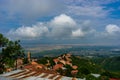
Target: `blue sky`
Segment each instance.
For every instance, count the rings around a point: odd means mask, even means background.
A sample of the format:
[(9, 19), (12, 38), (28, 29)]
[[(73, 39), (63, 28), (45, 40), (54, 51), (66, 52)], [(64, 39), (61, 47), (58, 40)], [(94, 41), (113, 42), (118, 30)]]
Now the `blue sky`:
[(114, 45), (120, 45), (120, 41), (119, 43), (120, 38), (119, 33), (120, 35), (120, 0), (0, 0), (0, 33), (4, 34), (7, 37), (13, 40), (19, 39), (25, 42), (33, 42), (44, 43), (67, 44), (93, 44)]

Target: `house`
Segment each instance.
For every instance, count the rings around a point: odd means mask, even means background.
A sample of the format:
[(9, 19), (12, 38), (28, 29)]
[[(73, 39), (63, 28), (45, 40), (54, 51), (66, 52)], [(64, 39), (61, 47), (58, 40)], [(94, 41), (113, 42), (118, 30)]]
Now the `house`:
[(31, 63), (24, 65), (24, 69), (34, 70), (41, 69), (45, 69), (45, 66), (41, 64), (39, 64), (36, 62), (32, 61)]
[(61, 64), (55, 64), (57, 65), (53, 66), (53, 70), (57, 70), (61, 68), (62, 70), (63, 64), (59, 63)]
[(77, 69), (79, 67), (75, 65), (72, 66), (73, 69)]
[(24, 67), (23, 66), (23, 59), (22, 58), (18, 58), (15, 62), (16, 63), (14, 63), (17, 69)]

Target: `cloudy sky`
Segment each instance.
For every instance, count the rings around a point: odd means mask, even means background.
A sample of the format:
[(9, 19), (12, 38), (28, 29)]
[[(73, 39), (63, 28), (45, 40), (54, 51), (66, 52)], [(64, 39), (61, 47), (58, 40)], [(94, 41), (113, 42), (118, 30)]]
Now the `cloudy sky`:
[(0, 0), (0, 33), (4, 34), (4, 35), (13, 40), (19, 39), (25, 42), (41, 43), (50, 44), (54, 43), (57, 44), (93, 44), (116, 45), (120, 45), (120, 0)]

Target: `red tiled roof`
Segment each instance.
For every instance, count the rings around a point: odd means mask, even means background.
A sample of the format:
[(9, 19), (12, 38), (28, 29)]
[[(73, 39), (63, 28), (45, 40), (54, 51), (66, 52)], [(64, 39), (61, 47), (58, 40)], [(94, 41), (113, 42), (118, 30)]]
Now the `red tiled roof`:
[(71, 73), (73, 74), (77, 74), (78, 70), (72, 70)]
[(66, 61), (62, 59), (63, 60), (58, 61), (65, 65), (66, 63)]
[(59, 59), (54, 59), (52, 60), (56, 63), (59, 62)]
[(63, 64), (57, 64), (52, 68), (55, 70), (56, 70), (63, 67)]
[(74, 69), (77, 69), (79, 67), (75, 65), (71, 67)]
[(37, 65), (39, 63), (32, 61), (31, 64), (33, 65)]
[(30, 64), (28, 64), (24, 66), (24, 69), (34, 70), (33, 71), (37, 69), (41, 69), (45, 67), (43, 66), (45, 65), (39, 64), (37, 62), (33, 62)]

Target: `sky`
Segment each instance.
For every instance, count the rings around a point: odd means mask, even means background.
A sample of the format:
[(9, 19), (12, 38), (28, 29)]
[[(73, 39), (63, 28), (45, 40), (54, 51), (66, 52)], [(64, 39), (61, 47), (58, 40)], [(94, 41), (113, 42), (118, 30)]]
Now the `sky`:
[(17, 40), (19, 39), (25, 43), (49, 44), (83, 44), (110, 45), (120, 45), (120, 0), (0, 0), (0, 33), (4, 34), (7, 37), (12, 40)]

